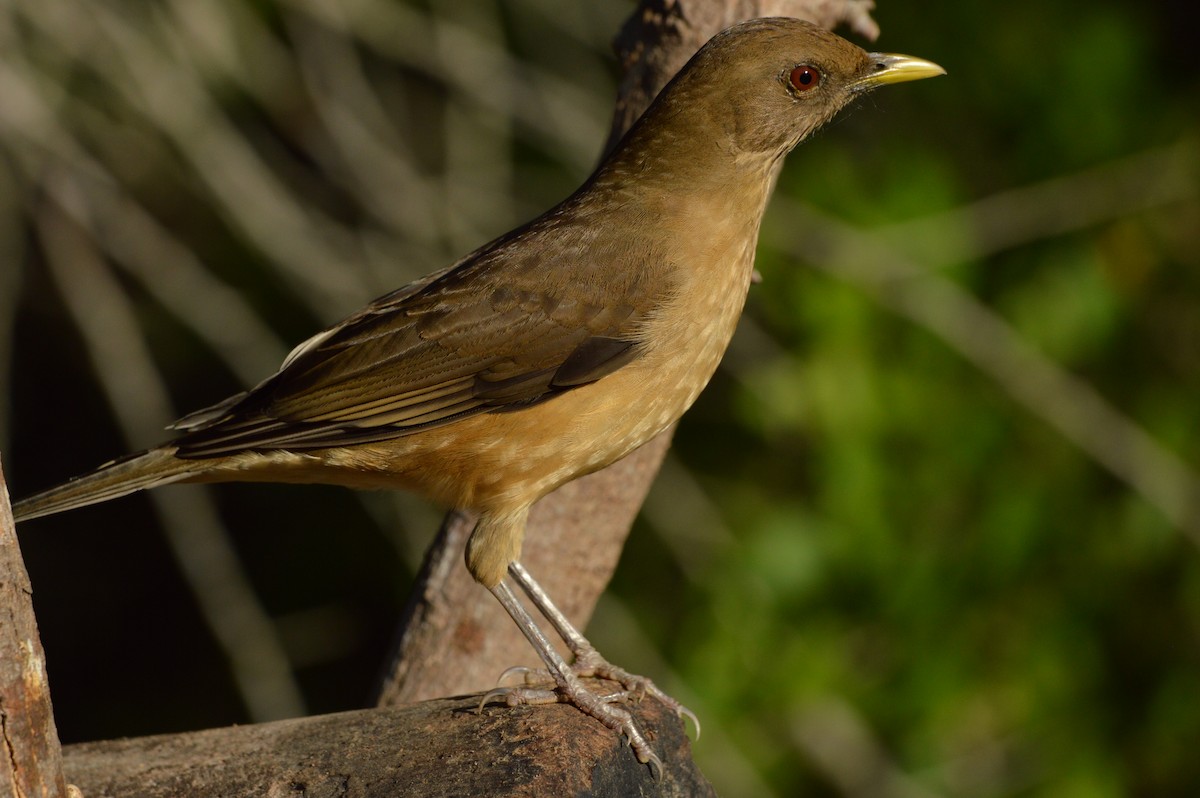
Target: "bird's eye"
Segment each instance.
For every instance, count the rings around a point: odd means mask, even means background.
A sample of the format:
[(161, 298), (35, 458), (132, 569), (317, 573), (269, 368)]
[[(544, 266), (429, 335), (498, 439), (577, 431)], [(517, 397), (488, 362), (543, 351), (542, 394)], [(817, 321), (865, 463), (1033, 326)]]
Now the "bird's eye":
[(792, 89), (798, 93), (803, 93), (811, 90), (817, 87), (821, 81), (821, 72), (813, 66), (809, 65), (799, 65), (792, 69), (789, 75), (789, 82)]

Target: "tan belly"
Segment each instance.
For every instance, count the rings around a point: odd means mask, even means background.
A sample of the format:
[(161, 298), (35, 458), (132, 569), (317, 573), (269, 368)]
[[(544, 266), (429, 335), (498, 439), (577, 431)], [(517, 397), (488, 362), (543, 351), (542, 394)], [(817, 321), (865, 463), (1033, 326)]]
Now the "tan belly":
[[(446, 505), (479, 510), (504, 510), (531, 503), (567, 481), (607, 466), (652, 439), (680, 417), (710, 378), (716, 362), (709, 368), (660, 370), (631, 365), (593, 384), (573, 390), (547, 402), (520, 411), (475, 416), (448, 426), (391, 441), (322, 453), (323, 467), (334, 464), (346, 473), (349, 483), (362, 487), (402, 487), (416, 490)], [(329, 482), (328, 472), (313, 475)]]

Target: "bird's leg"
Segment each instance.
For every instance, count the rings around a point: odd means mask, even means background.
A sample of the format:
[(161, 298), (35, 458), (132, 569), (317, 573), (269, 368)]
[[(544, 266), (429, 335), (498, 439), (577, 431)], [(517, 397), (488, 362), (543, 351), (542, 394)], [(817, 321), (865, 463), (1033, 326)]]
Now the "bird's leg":
[(613, 704), (611, 697), (598, 696), (584, 686), (572, 668), (554, 647), (510, 589), (503, 581), (490, 589), (535, 649), (547, 667), (547, 672), (555, 684), (555, 689), (541, 689), (533, 687), (504, 687), (495, 689), (484, 695), (480, 703), (480, 709), (492, 700), (500, 700), (511, 707), (525, 704), (568, 703), (626, 737), (639, 762), (649, 765), (656, 779), (661, 773), (662, 767), (661, 761), (637, 727), (630, 713), (623, 708)]
[[(508, 566), (509, 573), (530, 599), (538, 610), (550, 623), (564, 641), (574, 656), (574, 662), (570, 667), (577, 677), (596, 677), (618, 682), (625, 688), (627, 697), (649, 693), (675, 711), (678, 716), (689, 718), (695, 727), (698, 740), (700, 733), (700, 724), (697, 716), (685, 706), (661, 690), (648, 677), (632, 674), (606, 660), (598, 651), (554, 604), (546, 592), (519, 562), (515, 561)], [(510, 668), (504, 675), (520, 673), (527, 678), (535, 672), (517, 668)]]

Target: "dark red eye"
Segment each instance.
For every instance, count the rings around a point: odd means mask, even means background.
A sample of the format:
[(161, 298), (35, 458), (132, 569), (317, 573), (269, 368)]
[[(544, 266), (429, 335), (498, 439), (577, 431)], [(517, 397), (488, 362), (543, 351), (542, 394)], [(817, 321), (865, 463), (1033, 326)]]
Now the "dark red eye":
[(801, 93), (806, 92), (818, 86), (821, 80), (821, 74), (819, 70), (810, 65), (799, 65), (792, 69), (789, 75), (789, 81), (791, 86), (796, 92)]

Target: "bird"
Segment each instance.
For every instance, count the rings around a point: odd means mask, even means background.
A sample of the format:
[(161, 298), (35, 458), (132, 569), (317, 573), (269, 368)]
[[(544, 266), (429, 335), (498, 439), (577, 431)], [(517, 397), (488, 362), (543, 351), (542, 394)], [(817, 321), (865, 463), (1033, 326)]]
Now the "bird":
[[(945, 74), (935, 63), (905, 55), (871, 53), (817, 25), (791, 18), (763, 18), (740, 23), (717, 34), (692, 57), (577, 191), (553, 208), (442, 269), (382, 297), (292, 349), (278, 370), (255, 387), (177, 420), (173, 441), (110, 462), (13, 505), (19, 522), (171, 483), (248, 482), (323, 483), (368, 489), (406, 489), (477, 517), (464, 557), (472, 577), (497, 598), (539, 654), (545, 668), (524, 674), (524, 684), (494, 689), (481, 703), (570, 703), (626, 738), (638, 760), (658, 773), (663, 766), (624, 704), (648, 689), (683, 715), (694, 716), (648, 681), (604, 661), (519, 562), (530, 505), (558, 486), (617, 461), (677, 422), (709, 382), (730, 341), (751, 284), (759, 227), (786, 154), (851, 102), (876, 87)], [(568, 663), (517, 597), (506, 577), (522, 590), (574, 655)], [(607, 697), (591, 691), (580, 680), (587, 674), (613, 679), (625, 688)]]

